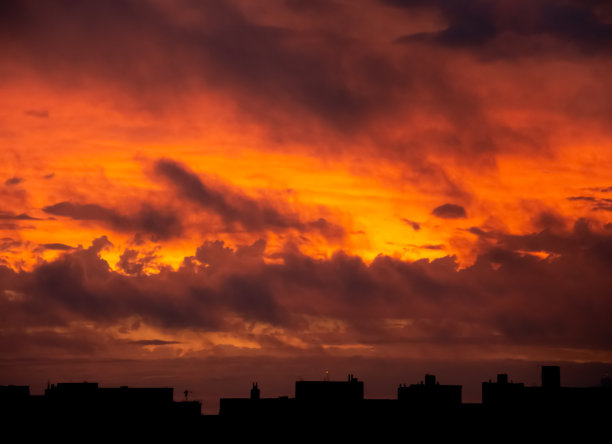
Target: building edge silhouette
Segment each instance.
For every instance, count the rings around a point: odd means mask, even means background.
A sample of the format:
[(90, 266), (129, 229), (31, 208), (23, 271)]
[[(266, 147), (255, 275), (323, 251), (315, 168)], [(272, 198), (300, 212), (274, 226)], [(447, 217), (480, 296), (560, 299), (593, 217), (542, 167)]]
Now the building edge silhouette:
[(200, 401), (173, 401), (174, 388), (135, 388), (126, 386), (106, 388), (90, 382), (49, 384), (43, 395), (30, 395), (29, 386), (0, 386), (0, 417), (5, 423), (18, 422), (56, 424), (74, 423), (86, 427), (102, 424), (125, 427), (144, 428), (181, 425), (181, 430), (190, 434), (206, 433), (219, 434), (227, 430), (237, 433), (247, 433), (239, 426), (262, 427), (279, 431), (328, 429), (343, 430), (350, 424), (350, 433), (392, 430), (398, 426), (414, 428), (413, 433), (422, 433), (426, 430), (437, 433), (470, 433), (489, 434), (511, 425), (514, 432), (528, 428), (551, 433), (572, 427), (584, 430), (596, 428), (609, 432), (612, 415), (612, 381), (605, 377), (597, 387), (563, 387), (560, 382), (560, 366), (542, 366), (542, 386), (529, 386), (509, 380), (508, 374), (498, 374), (495, 381), (482, 382), (482, 403), (463, 403), (461, 396), (462, 385), (442, 385), (434, 375), (427, 374), (421, 382), (409, 385), (399, 384), (396, 399), (365, 399), (364, 382), (350, 374), (345, 381), (296, 381), (295, 396), (263, 397), (258, 381), (252, 384), (249, 398), (220, 398), (218, 415), (202, 414)]

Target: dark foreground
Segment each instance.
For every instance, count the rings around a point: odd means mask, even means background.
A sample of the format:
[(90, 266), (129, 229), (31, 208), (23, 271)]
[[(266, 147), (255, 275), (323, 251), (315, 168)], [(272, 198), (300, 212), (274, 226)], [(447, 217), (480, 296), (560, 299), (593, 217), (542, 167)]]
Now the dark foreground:
[(509, 382), (507, 375), (500, 374), (495, 382), (482, 383), (482, 404), (464, 404), (461, 400), (461, 386), (441, 385), (433, 375), (426, 375), (424, 382), (399, 386), (397, 399), (363, 399), (363, 382), (350, 375), (346, 381), (297, 381), (295, 397), (262, 398), (257, 383), (253, 384), (249, 398), (221, 398), (219, 415), (201, 415), (201, 403), (194, 401), (175, 402), (173, 388), (101, 388), (95, 383), (62, 383), (50, 385), (42, 396), (30, 395), (28, 386), (0, 386), (0, 428), (6, 439), (15, 434), (23, 440), (63, 439), (73, 441), (173, 440), (223, 441), (262, 440), (276, 442), (313, 440), (323, 442), (348, 440), (386, 442), (421, 440), (511, 441), (539, 439), (552, 440), (574, 438), (586, 442), (609, 442), (612, 425), (612, 387), (609, 379), (602, 380), (601, 386), (584, 388), (561, 387), (559, 367), (545, 365), (542, 369), (542, 386), (528, 388), (521, 383)]

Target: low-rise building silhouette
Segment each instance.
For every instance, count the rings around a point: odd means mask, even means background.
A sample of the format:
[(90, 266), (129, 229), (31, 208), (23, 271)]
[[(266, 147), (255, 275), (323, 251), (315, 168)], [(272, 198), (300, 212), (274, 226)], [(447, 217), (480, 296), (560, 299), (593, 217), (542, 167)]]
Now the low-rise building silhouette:
[(359, 433), (360, 427), (392, 427), (397, 424), (407, 424), (422, 429), (434, 429), (443, 423), (448, 430), (465, 428), (491, 433), (510, 422), (515, 426), (553, 428), (561, 422), (574, 423), (606, 423), (612, 413), (612, 387), (604, 377), (600, 387), (575, 388), (561, 386), (560, 368), (556, 366), (542, 366), (542, 385), (531, 387), (511, 381), (506, 373), (497, 374), (496, 381), (482, 382), (482, 402), (478, 404), (462, 404), (462, 386), (440, 384), (434, 375), (428, 374), (419, 384), (399, 385), (396, 399), (364, 399), (364, 382), (350, 374), (345, 381), (296, 381), (294, 398), (286, 396), (270, 398), (263, 397), (258, 382), (252, 384), (249, 398), (221, 398), (219, 415), (201, 415), (201, 403), (197, 401), (174, 402), (172, 388), (135, 388), (127, 387), (105, 388), (91, 382), (49, 384), (43, 395), (31, 395), (28, 386), (0, 386), (0, 419), (25, 418), (30, 421), (49, 421), (55, 424), (69, 422), (83, 424), (188, 424), (220, 430), (229, 425), (248, 424), (266, 424), (270, 426), (311, 428), (345, 426), (353, 433)]
[(482, 384), (482, 405), (485, 410), (503, 411), (507, 415), (511, 414), (551, 419), (556, 420), (561, 417), (583, 417), (587, 415), (598, 415), (604, 412), (612, 413), (612, 388), (604, 385), (597, 387), (565, 387), (561, 385), (560, 366), (541, 366), (541, 386), (526, 386), (521, 383), (508, 382), (508, 377), (504, 374), (498, 375), (497, 382), (486, 382)]
[(451, 409), (460, 407), (462, 400), (462, 386), (458, 385), (441, 385), (436, 380), (435, 375), (425, 374), (425, 382), (421, 381), (421, 384), (400, 385), (398, 389), (398, 393), (397, 397), (402, 405), (410, 409), (426, 409), (430, 410), (437, 409)]
[(348, 375), (347, 381), (331, 381), (327, 380), (317, 381), (295, 381), (295, 398), (285, 396), (274, 398), (261, 398), (258, 383), (253, 383), (250, 398), (221, 398), (219, 414), (224, 417), (230, 417), (234, 416), (245, 418), (261, 417), (272, 418), (286, 418), (292, 416), (301, 417), (310, 416), (327, 417), (332, 416), (336, 417), (356, 413), (355, 406), (362, 406), (364, 399), (364, 386), (362, 381), (352, 375)]
[(33, 419), (55, 421), (63, 421), (67, 418), (80, 421), (102, 421), (106, 420), (121, 421), (148, 421), (155, 418), (175, 420), (200, 418), (201, 414), (201, 402), (197, 401), (173, 402), (173, 388), (136, 388), (124, 386), (116, 388), (101, 388), (98, 383), (85, 382), (71, 383), (48, 384), (43, 396), (34, 396), (30, 395), (28, 386), (0, 386), (0, 412), (3, 417), (29, 417)]
[(508, 382), (508, 374), (498, 374), (496, 383), (491, 381), (482, 383), (482, 405), (487, 408), (516, 408), (522, 400), (524, 392), (524, 384), (520, 383)]
[(364, 399), (364, 386), (363, 381), (360, 381), (350, 373), (346, 381), (331, 381), (327, 380), (319, 381), (296, 381), (295, 386), (295, 397), (298, 401), (303, 402), (336, 403), (342, 403), (359, 401)]

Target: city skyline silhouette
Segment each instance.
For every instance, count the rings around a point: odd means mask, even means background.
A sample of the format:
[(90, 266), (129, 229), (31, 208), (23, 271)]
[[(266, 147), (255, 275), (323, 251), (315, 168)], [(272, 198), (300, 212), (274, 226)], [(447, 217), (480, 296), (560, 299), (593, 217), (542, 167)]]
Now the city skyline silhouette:
[[(109, 402), (174, 421), (199, 402), (205, 418), (222, 427), (221, 409), (251, 405), (252, 388), (269, 411), (313, 410), (305, 399), (332, 397), (322, 380), (411, 425), (402, 432), (474, 430), (484, 397), (538, 405), (543, 366), (560, 366), (561, 393), (577, 399), (612, 371), (612, 130), (612, 2), (603, 0), (0, 0), (0, 386), (29, 386), (29, 396), (48, 406), (76, 386), (91, 391), (97, 416)], [(444, 421), (414, 413), (444, 403)], [(505, 431), (514, 425), (487, 413), (485, 419)], [(536, 425), (540, 412), (527, 407), (525, 424)], [(257, 424), (227, 431), (257, 434)], [(360, 394), (345, 388), (352, 374)], [(48, 430), (61, 430), (59, 412)], [(370, 423), (356, 420), (352, 432)], [(337, 414), (331, 400), (326, 418)], [(458, 417), (447, 412), (460, 403)]]

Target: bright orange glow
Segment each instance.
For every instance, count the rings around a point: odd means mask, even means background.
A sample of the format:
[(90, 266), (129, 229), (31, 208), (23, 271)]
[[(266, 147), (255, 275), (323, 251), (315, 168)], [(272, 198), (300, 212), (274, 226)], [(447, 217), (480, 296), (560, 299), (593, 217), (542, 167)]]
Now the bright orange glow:
[[(555, 18), (540, 2), (497, 2), (473, 15), (443, 2), (336, 1), (332, 2), (222, 1), (215, 2), (137, 2), (133, 15), (114, 2), (95, 2), (68, 9), (60, 2), (32, 2), (4, 21), (10, 25), (0, 36), (0, 136), (0, 355), (3, 359), (76, 358), (165, 360), (269, 356), (286, 359), (315, 355), (322, 366), (328, 356), (426, 360), (538, 360), (612, 363), (609, 290), (612, 224), (612, 169), (610, 15), (604, 6), (561, 1)], [(518, 27), (516, 17), (531, 17)]]

